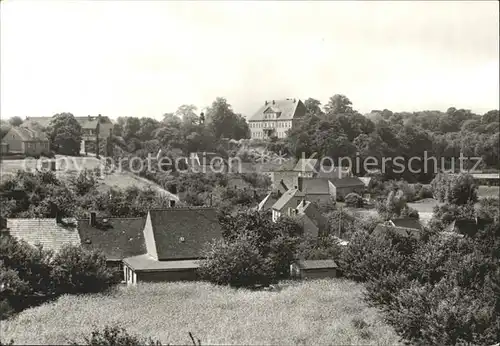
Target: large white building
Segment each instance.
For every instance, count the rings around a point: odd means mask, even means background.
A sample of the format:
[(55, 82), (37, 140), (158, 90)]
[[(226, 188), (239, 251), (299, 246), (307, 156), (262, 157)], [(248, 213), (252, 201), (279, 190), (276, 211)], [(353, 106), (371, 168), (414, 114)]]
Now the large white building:
[(285, 138), (287, 135), (287, 131), (296, 125), (298, 121), (306, 115), (306, 108), (302, 101), (295, 99), (285, 99), (283, 100), (277, 100), (265, 101), (258, 111), (249, 119), (249, 125), (252, 139), (265, 139), (274, 136), (281, 138)]

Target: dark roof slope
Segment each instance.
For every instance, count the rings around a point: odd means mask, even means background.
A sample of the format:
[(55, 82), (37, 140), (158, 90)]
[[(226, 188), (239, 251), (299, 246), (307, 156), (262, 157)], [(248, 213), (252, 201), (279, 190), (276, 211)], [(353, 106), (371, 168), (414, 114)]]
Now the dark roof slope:
[(422, 225), (418, 219), (412, 218), (398, 218), (396, 219), (391, 219), (391, 222), (397, 227), (410, 228), (418, 230), (422, 230), (423, 229)]
[(144, 217), (140, 218), (111, 218), (107, 219), (101, 218), (97, 218), (96, 226), (91, 226), (89, 219), (78, 219), (78, 230), (83, 247), (88, 249), (97, 250), (101, 250), (109, 260), (120, 260), (127, 257), (139, 255), (146, 253), (145, 241), (144, 240), (143, 231), (146, 219)]
[(346, 178), (336, 179), (332, 179), (330, 180), (332, 184), (336, 187), (365, 187), (365, 184), (357, 177), (344, 177)]
[(215, 208), (173, 208), (150, 211), (152, 228), (159, 260), (180, 259), (192, 259), (201, 257), (201, 251), (206, 243), (216, 239), (222, 239), (222, 229), (218, 220)]

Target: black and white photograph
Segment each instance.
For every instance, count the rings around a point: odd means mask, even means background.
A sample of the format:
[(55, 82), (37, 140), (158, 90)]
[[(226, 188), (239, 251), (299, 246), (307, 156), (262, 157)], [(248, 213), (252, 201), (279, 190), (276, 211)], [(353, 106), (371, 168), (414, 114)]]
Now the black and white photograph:
[(425, 1), (67, 0), (2, 0), (0, 10), (0, 346), (15, 345), (155, 346), (168, 345), (455, 345), (500, 346), (500, 6), (498, 1)]

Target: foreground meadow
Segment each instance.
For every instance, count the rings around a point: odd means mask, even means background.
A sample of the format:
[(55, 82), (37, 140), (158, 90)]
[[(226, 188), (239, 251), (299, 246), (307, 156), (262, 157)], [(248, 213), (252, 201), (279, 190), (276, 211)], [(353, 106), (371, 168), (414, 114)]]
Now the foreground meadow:
[(189, 331), (204, 344), (362, 344), (395, 345), (400, 341), (392, 328), (385, 324), (375, 309), (367, 307), (362, 300), (362, 286), (353, 282), (338, 280), (320, 280), (300, 283), (292, 282), (282, 284), (275, 291), (260, 291), (238, 290), (227, 287), (219, 287), (206, 283), (169, 283), (143, 284), (133, 287), (121, 287), (112, 293), (89, 296), (63, 296), (54, 302), (30, 309), (7, 321), (3, 321), (0, 334), (3, 340), (13, 339), (16, 344), (67, 344), (73, 341), (81, 342), (83, 336), (89, 336), (94, 327), (102, 328), (106, 325), (118, 325), (133, 334), (159, 339), (163, 343), (190, 344)]

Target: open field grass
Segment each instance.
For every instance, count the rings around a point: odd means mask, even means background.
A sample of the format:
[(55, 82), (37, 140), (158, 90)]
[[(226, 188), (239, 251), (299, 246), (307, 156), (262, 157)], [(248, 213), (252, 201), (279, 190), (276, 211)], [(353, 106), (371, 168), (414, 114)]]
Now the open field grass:
[[(142, 189), (151, 188), (155, 190), (160, 194), (172, 199), (178, 200), (178, 197), (172, 194), (157, 184), (127, 171), (115, 172), (107, 174), (99, 180), (99, 189), (104, 190), (112, 187), (124, 189), (131, 186), (136, 186)], [(56, 176), (63, 181), (67, 181), (76, 176), (83, 169), (93, 169), (101, 167), (102, 161), (91, 156), (75, 157), (62, 156), (58, 155), (56, 157), (57, 167)], [(19, 170), (34, 170), (37, 166), (36, 160), (3, 160), (0, 165), (0, 172), (2, 179), (10, 175), (14, 174)]]
[(277, 291), (260, 291), (238, 290), (227, 287), (219, 287), (206, 283), (172, 283), (140, 284), (134, 287), (121, 287), (114, 293), (89, 296), (63, 296), (54, 302), (26, 310), (17, 316), (4, 322), (0, 334), (4, 340), (14, 339), (15, 344), (68, 344), (70, 340), (81, 341), (82, 335), (89, 336), (94, 326), (119, 325), (131, 333), (158, 339), (163, 343), (190, 344), (188, 332), (192, 332), (195, 337), (201, 340), (202, 345), (213, 344), (337, 344), (362, 344), (395, 345), (400, 341), (392, 328), (383, 323), (377, 311), (366, 306), (362, 299), (362, 285), (340, 279), (304, 282), (289, 282), (281, 284)]
[(500, 194), (500, 186), (483, 186), (483, 185), (478, 187), (478, 196), (479, 198), (492, 197), (499, 198)]

